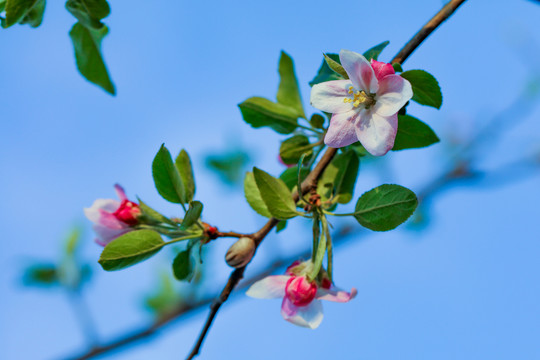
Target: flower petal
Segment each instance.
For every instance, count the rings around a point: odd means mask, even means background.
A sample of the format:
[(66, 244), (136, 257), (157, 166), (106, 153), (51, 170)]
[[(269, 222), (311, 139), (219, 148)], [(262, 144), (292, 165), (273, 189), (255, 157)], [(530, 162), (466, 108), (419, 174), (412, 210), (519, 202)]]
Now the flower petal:
[(100, 217), (97, 223), (95, 223), (110, 229), (123, 229), (129, 227), (129, 225), (125, 223), (120, 220), (113, 214), (104, 210), (100, 209), (99, 208)]
[(101, 217), (101, 209), (111, 213), (115, 212), (120, 206), (120, 202), (116, 200), (110, 199), (96, 199), (90, 208), (84, 208), (84, 212), (86, 217), (91, 221), (95, 223), (98, 223)]
[(397, 132), (398, 120), (397, 114), (386, 117), (381, 116), (374, 112), (370, 111), (362, 111), (360, 114), (360, 119), (356, 124), (356, 133), (361, 143), (369, 153), (375, 156), (380, 156), (384, 155), (393, 147), (395, 138)]
[(373, 69), (370, 63), (363, 55), (347, 50), (341, 50), (339, 55), (341, 63), (355, 87), (359, 90), (363, 90), (369, 93), (376, 93), (379, 87), (378, 82)]
[(98, 236), (95, 240), (95, 242), (102, 246), (105, 246), (112, 241), (118, 237), (132, 230), (131, 228), (116, 229), (112, 229), (98, 224), (94, 224), (93, 229)]
[(345, 98), (349, 97), (348, 90), (352, 85), (351, 80), (335, 80), (331, 81), (325, 82), (314, 85), (311, 91), (311, 96), (310, 101), (312, 106), (322, 111), (333, 113), (339, 113), (348, 111), (352, 109), (352, 104), (343, 102)]
[(301, 307), (297, 307), (290, 302), (286, 296), (283, 300), (281, 313), (284, 319), (294, 324), (302, 327), (306, 327), (311, 329), (315, 329), (319, 326), (323, 319), (323, 314), (322, 303), (317, 300), (313, 300), (309, 305)]
[(290, 277), (286, 275), (278, 275), (274, 276), (268, 276), (263, 279), (256, 282), (247, 290), (246, 295), (255, 298), (264, 299), (279, 298), (285, 296), (285, 288), (286, 284)]
[(392, 65), (388, 63), (380, 62), (375, 60), (371, 60), (371, 65), (374, 71), (375, 75), (379, 82), (379, 87), (380, 85), (380, 81), (385, 77), (388, 75), (395, 74), (395, 71)]
[(331, 117), (330, 125), (324, 139), (325, 144), (334, 148), (339, 148), (350, 145), (358, 140), (355, 130), (355, 124), (358, 120), (359, 115), (359, 111), (355, 109), (348, 112), (335, 114)]
[(354, 288), (352, 288), (350, 293), (333, 286), (329, 289), (319, 288), (317, 294), (316, 298), (320, 300), (324, 300), (336, 302), (343, 302), (341, 303), (347, 302), (353, 299), (357, 294), (357, 290)]
[(376, 99), (376, 103), (374, 107), (374, 111), (381, 116), (388, 116), (396, 114), (412, 97), (413, 93), (411, 85), (407, 80), (398, 75), (388, 75), (379, 82), (379, 90)]
[(119, 184), (115, 184), (114, 187), (118, 196), (121, 201), (128, 200), (126, 194), (125, 195), (125, 190)]

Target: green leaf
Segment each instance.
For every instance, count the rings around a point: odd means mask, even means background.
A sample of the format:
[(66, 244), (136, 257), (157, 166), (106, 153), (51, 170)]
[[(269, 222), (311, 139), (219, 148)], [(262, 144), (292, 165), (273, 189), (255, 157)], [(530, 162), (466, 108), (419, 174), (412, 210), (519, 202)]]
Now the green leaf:
[(100, 21), (110, 14), (110, 7), (106, 0), (68, 0), (65, 5), (66, 9), (83, 25), (88, 28), (100, 29), (105, 25)]
[(288, 134), (292, 132), (297, 128), (298, 124), (297, 120), (298, 116), (295, 110), (289, 107), (269, 100), (261, 97), (251, 97), (238, 105), (241, 111), (244, 121), (246, 122), (254, 128), (258, 128), (267, 126), (281, 134)]
[(195, 271), (195, 261), (193, 261), (191, 254), (191, 248), (189, 248), (180, 252), (175, 258), (172, 265), (175, 278), (181, 281), (191, 281), (194, 275)]
[(279, 67), (278, 69), (280, 77), (280, 82), (277, 94), (277, 102), (295, 110), (296, 115), (305, 119), (305, 115), (297, 80), (295, 73), (293, 60), (288, 54), (283, 51), (282, 50), (279, 62)]
[(442, 95), (440, 87), (435, 77), (423, 70), (409, 70), (401, 73), (401, 76), (409, 81), (412, 86), (413, 94), (412, 100), (420, 104), (434, 107), (440, 109), (442, 102)]
[(385, 41), (371, 48), (364, 53), (363, 55), (369, 62), (371, 59), (376, 60), (377, 60), (380, 54), (389, 43), (389, 41)]
[(46, 5), (46, 0), (39, 0), (26, 14), (20, 22), (20, 24), (28, 24), (32, 27), (35, 28), (40, 26), (43, 20), (44, 13)]
[(6, 0), (0, 0), (0, 13), (1, 13), (5, 10)]
[(80, 228), (76, 227), (71, 230), (71, 231), (67, 239), (66, 238), (65, 248), (65, 252), (67, 256), (74, 256), (75, 253), (80, 242), (81, 232), (82, 232)]
[(143, 216), (150, 220), (151, 222), (160, 223), (164, 223), (169, 224), (175, 226), (179, 225), (178, 224), (160, 213), (152, 208), (141, 200), (142, 199), (138, 198), (139, 206), (142, 212)]
[(393, 149), (394, 151), (399, 150), (415, 148), (422, 148), (431, 145), (440, 141), (434, 131), (425, 123), (409, 115), (398, 115), (398, 131), (395, 140)]
[(199, 219), (203, 209), (203, 205), (201, 202), (197, 201), (193, 201), (191, 202), (190, 202), (188, 211), (186, 213), (182, 222), (181, 228), (182, 230), (186, 230), (195, 224), (196, 224)]
[(402, 186), (389, 184), (384, 184), (365, 193), (358, 199), (355, 210), (354, 216), (361, 225), (369, 229), (376, 231), (387, 231), (395, 228), (409, 218), (413, 213), (417, 206), (418, 201), (414, 192)]
[(295, 204), (292, 198), (292, 194), (284, 182), (280, 179), (275, 178), (269, 174), (255, 167), (254, 166), (253, 173), (254, 177), (261, 196), (268, 210), (273, 217), (281, 220), (285, 220), (294, 217), (298, 215)]
[(226, 183), (230, 185), (233, 185), (241, 181), (246, 166), (250, 160), (250, 156), (246, 151), (238, 150), (222, 154), (210, 155), (206, 157), (206, 166), (213, 171)]
[(252, 172), (247, 172), (244, 181), (244, 191), (245, 197), (247, 201), (251, 208), (264, 217), (271, 218), (272, 216), (269, 211), (262, 198), (259, 190), (255, 181), (254, 176)]
[(359, 165), (358, 157), (353, 150), (347, 150), (346, 152), (335, 156), (331, 163), (326, 168), (318, 183), (317, 191), (321, 197), (323, 201), (330, 199), (333, 195), (334, 197), (333, 201), (341, 204), (345, 204), (351, 201), (358, 173)]
[(159, 318), (168, 314), (172, 311), (177, 308), (182, 298), (175, 290), (172, 280), (167, 274), (161, 274), (158, 287), (154, 293), (145, 298), (145, 306)]
[(395, 72), (403, 72), (403, 69), (400, 63), (393, 63), (392, 66), (393, 67)]
[[(294, 166), (287, 168), (280, 176), (280, 178), (286, 185), (291, 191), (297, 186), (298, 180), (298, 166)], [(301, 182), (306, 178), (310, 171), (308, 168), (304, 167), (303, 166), (300, 170), (300, 178), (301, 176), (300, 182)]]
[(135, 230), (127, 233), (110, 242), (104, 249), (98, 261), (104, 270), (109, 271), (113, 271), (123, 269), (143, 261), (158, 253), (165, 244), (158, 232), (151, 230)]
[(283, 220), (280, 220), (276, 226), (276, 233), (278, 233), (284, 230), (287, 226), (287, 221)]
[[(311, 86), (323, 82), (334, 80), (342, 80), (343, 78), (329, 67), (325, 59), (323, 59), (321, 66), (319, 69), (317, 74), (313, 80), (308, 84)], [(335, 61), (339, 63), (339, 54), (324, 54), (324, 58), (328, 57)]]
[(23, 284), (26, 286), (50, 286), (59, 284), (58, 270), (54, 264), (33, 264), (25, 269), (23, 277)]
[(98, 30), (87, 28), (78, 21), (72, 28), (69, 34), (71, 38), (74, 48), (77, 67), (80, 73), (89, 81), (99, 86), (112, 95), (116, 93), (114, 85), (111, 80), (101, 52), (101, 43), (103, 39), (108, 33), (108, 27), (104, 26)]
[(314, 145), (310, 144), (309, 139), (304, 135), (296, 135), (282, 142), (279, 151), (281, 159), (284, 163), (289, 165), (296, 164), (302, 155), (305, 154), (307, 159), (311, 158), (312, 154), (312, 149)]
[(177, 169), (173, 163), (171, 155), (168, 149), (163, 144), (155, 157), (152, 164), (152, 173), (156, 189), (157, 189), (159, 194), (166, 200), (173, 203), (186, 203), (185, 198), (185, 189), (180, 175)]
[(22, 21), (25, 16), (31, 11), (33, 7), (37, 5), (40, 0), (7, 0), (5, 6), (5, 10), (6, 14), (4, 26), (6, 28), (18, 23)]
[(324, 57), (324, 58), (330, 69), (339, 75), (344, 79), (349, 79), (349, 77), (347, 73), (341, 64), (337, 61), (333, 59), (329, 56), (323, 53)]
[(325, 119), (324, 117), (318, 114), (313, 114), (310, 120), (310, 123), (313, 128), (320, 129), (324, 129), (324, 125)]
[(188, 154), (183, 148), (178, 155), (175, 161), (175, 165), (179, 173), (182, 180), (183, 186), (184, 184), (185, 200), (186, 202), (190, 202), (194, 196), (196, 187), (193, 173), (192, 164)]

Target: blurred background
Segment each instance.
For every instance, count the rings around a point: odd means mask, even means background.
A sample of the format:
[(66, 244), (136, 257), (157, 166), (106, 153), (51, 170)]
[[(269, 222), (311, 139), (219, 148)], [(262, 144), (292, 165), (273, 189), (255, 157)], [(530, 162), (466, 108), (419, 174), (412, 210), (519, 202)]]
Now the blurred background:
[[(0, 154), (0, 215), (3, 225), (0, 265), (0, 359), (65, 359), (85, 352), (92, 341), (104, 342), (150, 324), (157, 316), (147, 300), (165, 292), (170, 298), (213, 295), (223, 286), (230, 272), (222, 257), (234, 239), (219, 239), (208, 247), (200, 288), (194, 293), (170, 279), (171, 251), (122, 272), (105, 273), (96, 263), (101, 251), (81, 210), (98, 198), (115, 198), (113, 184), (121, 183), (131, 199), (137, 196), (166, 215), (180, 216), (180, 208), (161, 199), (154, 189), (150, 163), (163, 142), (175, 153), (184, 147), (192, 156), (197, 184), (196, 198), (205, 204), (203, 219), (225, 231), (253, 232), (266, 221), (250, 209), (244, 199), (241, 183), (245, 171), (256, 165), (277, 176), (285, 168), (277, 160), (281, 136), (268, 129), (253, 129), (244, 123), (236, 105), (252, 95), (274, 98), (278, 83), (277, 62), (282, 48), (293, 57), (308, 115), (315, 111), (309, 104), (309, 84), (322, 62), (322, 52), (338, 52), (343, 48), (361, 52), (388, 39), (390, 44), (378, 59), (387, 62), (444, 3), (438, 0), (329, 2), (325, 1), (221, 2), (160, 1), (147, 3), (111, 2), (110, 33), (103, 43), (103, 52), (118, 93), (114, 98), (86, 81), (77, 73), (68, 32), (75, 21), (60, 3), (48, 2), (43, 24), (36, 30), (23, 25), (0, 31)], [(468, 1), (407, 60), (403, 69), (426, 69), (438, 79), (445, 97), (440, 111), (411, 103), (408, 112), (432, 126), (442, 141), (426, 149), (392, 152), (382, 159), (362, 162), (354, 198), (382, 183), (397, 183), (412, 189), (424, 199), (415, 218), (391, 233), (372, 233), (347, 220), (333, 221), (341, 240), (334, 253), (334, 280), (341, 288), (357, 287), (359, 297), (347, 304), (325, 303), (325, 320), (315, 332), (282, 321), (279, 301), (250, 299), (239, 290), (221, 309), (202, 350), (201, 359), (349, 358), (358, 359), (540, 359), (540, 264), (540, 210), (540, 62), (539, 4), (532, 1)], [(113, 359), (183, 359), (193, 345), (208, 311), (204, 306), (146, 341), (102, 357)], [(25, 271), (30, 265), (59, 262), (72, 227), (81, 229), (78, 257), (92, 275), (77, 296), (53, 286), (35, 287)], [(309, 222), (300, 219), (290, 222), (286, 231), (268, 236), (245, 276), (254, 276), (275, 260), (303, 251), (311, 245)]]

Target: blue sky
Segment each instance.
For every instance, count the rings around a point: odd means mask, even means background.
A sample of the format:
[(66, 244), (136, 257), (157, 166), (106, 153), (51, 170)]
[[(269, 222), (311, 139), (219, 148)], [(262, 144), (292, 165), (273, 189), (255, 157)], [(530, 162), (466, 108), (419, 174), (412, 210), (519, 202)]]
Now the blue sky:
[[(441, 0), (360, 2), (280, 1), (270, 2), (210, 2), (164, 1), (136, 6), (131, 2), (113, 3), (111, 16), (105, 22), (112, 28), (102, 47), (119, 95), (113, 98), (82, 79), (76, 71), (68, 31), (74, 21), (61, 4), (49, 2), (43, 25), (38, 30), (20, 26), (0, 31), (2, 54), (0, 61), (0, 169), (0, 216), (4, 224), (0, 269), (0, 359), (58, 359), (83, 349), (84, 342), (64, 294), (24, 289), (19, 281), (21, 269), (30, 259), (54, 259), (60, 251), (60, 242), (74, 223), (90, 228), (81, 211), (97, 198), (114, 197), (113, 183), (122, 183), (131, 198), (137, 195), (166, 214), (177, 214), (179, 209), (159, 198), (153, 186), (150, 169), (151, 160), (163, 142), (174, 152), (185, 147), (194, 159), (199, 198), (205, 205), (204, 219), (224, 229), (251, 232), (264, 223), (264, 219), (251, 212), (240, 191), (231, 191), (204, 167), (204, 156), (240, 146), (253, 152), (254, 164), (277, 175), (283, 168), (276, 160), (279, 143), (283, 138), (266, 129), (256, 130), (244, 124), (236, 104), (253, 95), (274, 98), (277, 87), (277, 61), (282, 48), (294, 58), (304, 100), (308, 103), (310, 82), (320, 65), (322, 52), (337, 52), (343, 48), (360, 52), (387, 39), (391, 42), (380, 59), (388, 61), (411, 36), (442, 6)], [(356, 359), (540, 359), (540, 293), (539, 278), (540, 232), (538, 228), (539, 173), (501, 187), (494, 181), (449, 189), (436, 197), (430, 208), (430, 225), (421, 232), (404, 229), (387, 233), (373, 233), (340, 247), (335, 254), (335, 281), (340, 287), (358, 289), (359, 296), (347, 305), (325, 303), (325, 320), (316, 332), (295, 327), (281, 319), (278, 301), (253, 300), (239, 294), (223, 307), (205, 343), (201, 358), (269, 359), (302, 356), (315, 358), (344, 357)], [(537, 26), (540, 7), (529, 1), (469, 1), (409, 58), (404, 69), (422, 68), (437, 76), (445, 98), (440, 111), (412, 104), (410, 112), (435, 128), (442, 142), (425, 150), (392, 153), (385, 158), (386, 167), (363, 165), (355, 196), (384, 182), (398, 183), (418, 192), (443, 169), (442, 160), (456, 136), (465, 139), (514, 102), (534, 74), (539, 75), (540, 33)], [(141, 308), (142, 297), (153, 287), (158, 272), (168, 269), (166, 254), (123, 272), (105, 273), (96, 266), (94, 280), (86, 290), (87, 300), (103, 340), (151, 319)], [(527, 108), (521, 104), (505, 115), (500, 139), (489, 137), (478, 166), (487, 171), (540, 151), (540, 110), (534, 102)], [(107, 357), (113, 359), (182, 358), (189, 351), (204, 321), (206, 309), (175, 325), (147, 344)], [(274, 255), (306, 247), (311, 241), (305, 224), (300, 220), (287, 232), (267, 238), (246, 275), (262, 268)], [(220, 288), (230, 272), (221, 260), (232, 240), (224, 239), (216, 243), (208, 261), (211, 289)], [(86, 231), (83, 256), (92, 261), (98, 258), (100, 250)]]

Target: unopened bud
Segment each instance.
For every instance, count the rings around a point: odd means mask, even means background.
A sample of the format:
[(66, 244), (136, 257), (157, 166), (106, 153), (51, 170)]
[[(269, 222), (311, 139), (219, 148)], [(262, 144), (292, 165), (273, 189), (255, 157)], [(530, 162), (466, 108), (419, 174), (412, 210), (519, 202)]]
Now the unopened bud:
[(226, 254), (225, 259), (228, 265), (235, 268), (239, 268), (247, 265), (252, 258), (254, 254), (255, 250), (255, 243), (253, 239), (248, 237), (241, 237), (230, 247)]

